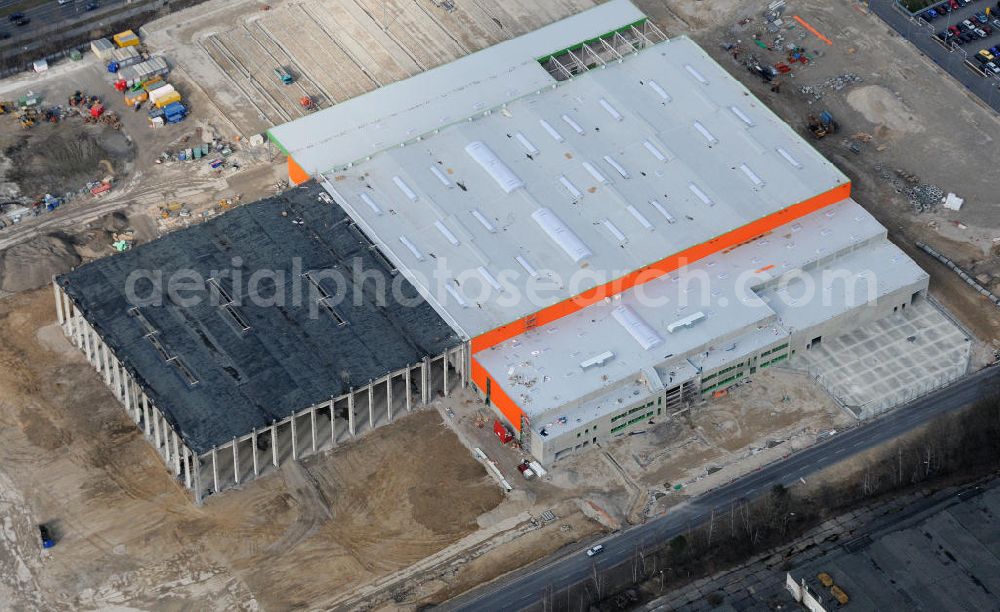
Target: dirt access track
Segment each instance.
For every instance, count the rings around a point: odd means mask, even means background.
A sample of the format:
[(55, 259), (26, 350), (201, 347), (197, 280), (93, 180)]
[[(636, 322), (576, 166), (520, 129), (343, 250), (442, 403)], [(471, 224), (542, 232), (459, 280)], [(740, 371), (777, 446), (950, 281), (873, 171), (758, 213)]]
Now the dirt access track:
[[(477, 530), (477, 517), (499, 505), (502, 494), (433, 410), (419, 411), (350, 445), (312, 461), (286, 463), (279, 473), (212, 500), (198, 509), (166, 474), (164, 466), (78, 351), (70, 346), (53, 320), (51, 290), (40, 290), (0, 300), (0, 502), (5, 523), (0, 536), (0, 601), (35, 609), (107, 609), (115, 607), (207, 610), (321, 608), (332, 598), (357, 585), (404, 568)], [(43, 522), (52, 526), (58, 545), (42, 552), (36, 525)]]

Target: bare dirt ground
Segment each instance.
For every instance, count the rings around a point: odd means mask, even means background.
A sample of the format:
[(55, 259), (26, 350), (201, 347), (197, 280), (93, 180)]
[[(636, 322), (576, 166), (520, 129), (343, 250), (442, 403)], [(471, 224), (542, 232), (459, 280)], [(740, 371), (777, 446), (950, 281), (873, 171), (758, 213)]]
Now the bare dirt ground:
[[(432, 410), (415, 412), (393, 427), (375, 431), (362, 442), (306, 462), (286, 464), (279, 473), (196, 508), (168, 476), (163, 465), (80, 354), (68, 344), (53, 321), (50, 290), (42, 290), (0, 300), (0, 505), (3, 509), (0, 549), (0, 600), (27, 609), (288, 609), (307, 606), (317, 608), (356, 585), (400, 570), (477, 530), (477, 518), (500, 504), (500, 491)], [(58, 541), (56, 548), (41, 551), (36, 523), (51, 525)]]
[[(996, 290), (1000, 276), (1000, 217), (993, 175), (982, 171), (982, 162), (1000, 139), (1000, 118), (876, 17), (865, 13), (863, 3), (849, 1), (789, 0), (783, 18), (783, 44), (801, 45), (814, 59), (807, 67), (795, 63), (791, 75), (779, 77), (780, 92), (776, 93), (741, 63), (749, 52), (768, 65), (788, 60), (784, 50), (762, 50), (752, 41), (755, 33), (772, 49), (775, 35), (767, 31), (761, 14), (767, 2), (638, 0), (637, 4), (672, 35), (687, 34), (696, 40), (719, 62), (789, 124), (803, 131), (807, 116), (828, 109), (841, 125), (841, 133), (815, 142), (816, 147), (853, 180), (854, 197), (889, 229), (890, 238), (931, 274), (931, 292), (981, 340), (996, 346), (1000, 331), (1000, 313), (949, 270), (915, 248), (914, 242), (924, 241), (976, 274), (987, 274), (987, 284)], [(897, 186), (897, 169), (966, 199), (961, 212), (949, 211), (940, 206), (918, 215)], [(817, 86), (845, 73), (859, 75), (863, 80), (840, 89), (824, 87), (821, 99), (800, 93), (801, 86)], [(834, 43), (829, 46), (797, 24), (792, 17), (798, 15)], [(721, 44), (739, 42), (744, 52), (736, 61)], [(855, 133), (871, 136), (869, 143), (852, 139)], [(860, 153), (850, 151), (850, 142), (858, 142)], [(754, 20), (739, 25), (748, 16)]]

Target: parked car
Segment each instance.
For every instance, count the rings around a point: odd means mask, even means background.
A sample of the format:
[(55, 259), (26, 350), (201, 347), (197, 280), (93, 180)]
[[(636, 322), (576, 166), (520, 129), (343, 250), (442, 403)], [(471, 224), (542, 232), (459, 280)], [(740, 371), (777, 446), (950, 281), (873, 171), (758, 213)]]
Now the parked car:
[(947, 2), (937, 7), (936, 6), (934, 10), (940, 15), (944, 15), (950, 12), (950, 7)]
[(977, 28), (975, 29), (975, 33), (980, 39), (984, 39), (987, 38), (989, 34), (983, 29), (981, 28)]
[(587, 550), (587, 556), (592, 557), (602, 553), (604, 549), (603, 545), (599, 544), (592, 547)]
[(15, 22), (21, 19), (25, 18), (25, 14), (22, 12), (14, 12), (8, 16), (8, 20), (11, 22)]
[(975, 13), (974, 17), (980, 24), (984, 24), (988, 23), (988, 19), (987, 15), (983, 12), (979, 12)]
[(985, 49), (979, 51), (976, 56), (978, 60), (978, 58), (983, 58), (986, 62), (993, 61), (996, 57), (989, 51)]
[(966, 31), (975, 29), (975, 27), (971, 21), (969, 20), (965, 20), (961, 22), (960, 26)]
[(989, 62), (984, 65), (984, 67), (987, 71), (995, 75), (1000, 75), (1000, 67), (994, 62)]
[(954, 10), (960, 8), (961, 5), (959, 4), (957, 0), (950, 0), (950, 7)]

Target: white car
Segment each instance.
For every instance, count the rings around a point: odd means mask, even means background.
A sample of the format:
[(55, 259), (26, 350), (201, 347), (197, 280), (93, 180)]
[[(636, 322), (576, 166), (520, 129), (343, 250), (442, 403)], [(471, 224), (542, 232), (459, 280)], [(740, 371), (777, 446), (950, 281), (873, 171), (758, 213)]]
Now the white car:
[(58, 4), (60, 5), (64, 5), (72, 2), (75, 0), (58, 0)]
[(588, 557), (592, 557), (601, 553), (604, 551), (603, 545), (599, 544), (594, 546), (587, 550)]

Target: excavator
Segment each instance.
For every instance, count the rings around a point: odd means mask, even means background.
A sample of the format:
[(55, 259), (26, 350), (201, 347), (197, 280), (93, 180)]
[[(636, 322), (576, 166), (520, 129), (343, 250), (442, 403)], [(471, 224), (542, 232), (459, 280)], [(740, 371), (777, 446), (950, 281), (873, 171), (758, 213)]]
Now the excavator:
[(819, 116), (813, 115), (809, 116), (807, 122), (807, 128), (812, 135), (817, 139), (821, 139), (828, 135), (834, 134), (839, 131), (839, 125), (828, 111), (823, 111)]

